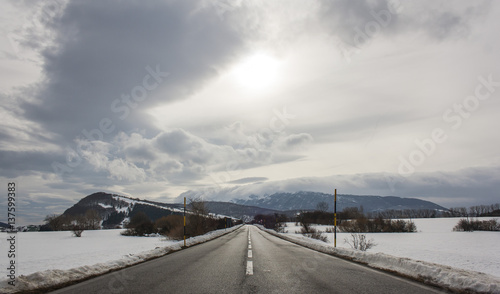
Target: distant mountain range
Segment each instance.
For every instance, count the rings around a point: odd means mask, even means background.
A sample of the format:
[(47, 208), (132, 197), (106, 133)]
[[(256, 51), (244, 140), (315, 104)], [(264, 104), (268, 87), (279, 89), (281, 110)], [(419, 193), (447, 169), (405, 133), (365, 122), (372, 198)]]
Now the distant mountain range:
[[(327, 202), (330, 211), (334, 210), (334, 195), (325, 193), (301, 191), (294, 193), (276, 193), (262, 197), (253, 195), (246, 199), (233, 200), (233, 202), (238, 204), (255, 206), (263, 208), (282, 211), (297, 210), (313, 210), (317, 208), (318, 203), (323, 202)], [(339, 212), (348, 207), (362, 207), (365, 213), (378, 212), (386, 210), (424, 209), (437, 210), (447, 210), (447, 209), (432, 202), (413, 198), (404, 198), (392, 196), (361, 196), (355, 195), (339, 194), (337, 197), (337, 211)]]
[[(290, 215), (303, 210), (313, 210), (317, 208), (318, 203), (325, 202), (328, 206), (328, 211), (333, 211), (334, 205), (334, 195), (316, 192), (306, 192), (302, 191), (294, 193), (276, 193), (264, 196), (253, 195), (246, 199), (237, 199), (232, 202), (224, 202), (206, 201), (206, 206), (211, 213), (219, 215), (232, 217), (246, 221), (252, 220), (255, 215), (262, 214), (284, 213)], [(79, 202), (66, 210), (63, 214), (67, 216), (83, 215), (89, 210), (97, 210), (103, 221), (101, 225), (105, 228), (121, 227), (125, 221), (138, 212), (143, 211), (153, 220), (172, 214), (183, 214), (183, 204), (170, 204), (139, 199), (113, 194), (98, 192), (82, 198)], [(337, 211), (339, 212), (348, 207), (362, 207), (365, 213), (376, 212), (387, 210), (424, 209), (444, 211), (448, 209), (431, 202), (413, 198), (405, 198), (390, 196), (368, 196), (346, 195), (337, 195)]]

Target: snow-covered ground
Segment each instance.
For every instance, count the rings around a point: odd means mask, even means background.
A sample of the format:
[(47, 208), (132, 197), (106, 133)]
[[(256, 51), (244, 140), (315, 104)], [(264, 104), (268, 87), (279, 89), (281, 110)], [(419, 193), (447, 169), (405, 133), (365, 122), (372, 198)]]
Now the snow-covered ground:
[[(74, 237), (71, 232), (67, 231), (47, 232), (20, 232), (16, 234), (18, 239), (17, 246), (18, 254), (16, 263), (18, 264), (17, 271), (17, 275), (26, 275), (43, 270), (58, 269), (62, 270), (99, 263), (104, 263), (115, 260), (121, 259), (128, 256), (160, 247), (171, 245), (178, 241), (167, 240), (163, 237), (143, 237), (123, 236), (119, 233), (125, 230), (123, 228), (118, 230), (106, 230), (84, 231), (81, 238)], [(0, 254), (0, 260), (1, 264), (7, 264), (7, 254)], [(2, 267), (1, 278), (6, 270)], [(2, 252), (6, 251), (2, 247)]]
[[(0, 293), (10, 293), (22, 290), (30, 290), (42, 287), (47, 287), (91, 276), (105, 273), (110, 270), (125, 267), (152, 258), (160, 256), (172, 251), (181, 249), (184, 242), (168, 240), (163, 237), (143, 237), (123, 236), (119, 233), (125, 230), (101, 230), (97, 231), (84, 231), (81, 238), (73, 237), (70, 231), (58, 232), (20, 232), (16, 234), (16, 287), (7, 284), (7, 266), (10, 261), (7, 253), (9, 249), (6, 243), (9, 234), (5, 233), (0, 234), (1, 241), (0, 246)], [(202, 236), (186, 239), (187, 246), (204, 242), (222, 235), (238, 228), (236, 227), (210, 232)]]
[[(366, 234), (378, 245), (366, 252), (352, 250), (343, 240), (351, 235), (347, 233), (337, 233), (337, 248), (333, 249), (333, 233), (328, 233), (329, 243), (303, 237), (294, 233), (301, 229), (293, 223), (287, 223), (286, 234), (276, 234), (308, 247), (331, 254), (340, 255), (381, 268), (400, 272), (405, 275), (433, 279), (433, 283), (452, 288), (473, 290), (500, 294), (500, 256), (498, 249), (500, 242), (500, 232), (452, 232), (459, 219), (446, 218), (444, 219), (414, 219), (418, 233), (380, 233)], [(16, 262), (17, 290), (35, 289), (103, 273), (110, 270), (126, 266), (179, 249), (184, 242), (168, 240), (162, 237), (132, 237), (119, 235), (122, 230), (102, 230), (100, 231), (85, 231), (81, 238), (72, 237), (71, 232), (35, 232), (17, 233), (17, 258)], [(6, 240), (8, 233), (0, 234), (0, 293), (8, 293), (15, 289), (6, 284), (7, 269), (4, 265), (8, 264)], [(206, 235), (188, 239), (188, 245), (204, 242), (236, 228), (211, 232)], [(316, 226), (322, 230), (326, 230), (326, 226)]]
[[(500, 232), (453, 232), (452, 230), (460, 218), (439, 218), (435, 219), (414, 219), (418, 232), (414, 233), (366, 233), (367, 237), (377, 244), (367, 252), (379, 252), (399, 257), (403, 257), (440, 264), (462, 269), (481, 272), (500, 277)], [(337, 247), (344, 248), (351, 248), (343, 239), (350, 238), (350, 233), (337, 233)], [(300, 230), (300, 226), (295, 226), (295, 223), (287, 223), (286, 232), (293, 233)], [(325, 233), (329, 241), (328, 243), (333, 246), (333, 233)], [(316, 226), (320, 231), (325, 231), (328, 226)], [(478, 218), (482, 219), (492, 219), (490, 218)]]

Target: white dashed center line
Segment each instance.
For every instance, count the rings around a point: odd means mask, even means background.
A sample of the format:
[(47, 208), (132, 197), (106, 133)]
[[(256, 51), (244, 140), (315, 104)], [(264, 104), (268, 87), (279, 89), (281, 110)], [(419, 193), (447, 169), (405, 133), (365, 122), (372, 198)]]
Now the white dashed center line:
[(248, 262), (247, 260), (247, 264), (246, 275), (253, 275), (253, 262), (249, 260)]
[[(246, 276), (247, 275), (253, 275), (253, 261), (251, 260), (247, 260)], [(248, 232), (248, 259), (251, 259), (253, 255), (252, 256), (252, 251), (250, 230)]]

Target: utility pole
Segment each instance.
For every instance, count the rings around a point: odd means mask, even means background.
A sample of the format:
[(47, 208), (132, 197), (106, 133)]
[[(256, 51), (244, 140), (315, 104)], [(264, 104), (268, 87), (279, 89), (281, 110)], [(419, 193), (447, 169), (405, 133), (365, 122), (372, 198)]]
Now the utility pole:
[(336, 249), (336, 243), (337, 225), (337, 206), (336, 208), (337, 202), (337, 189), (335, 189), (334, 200), (334, 246)]
[(184, 222), (184, 247), (186, 247), (186, 197), (184, 197), (184, 218), (183, 216)]

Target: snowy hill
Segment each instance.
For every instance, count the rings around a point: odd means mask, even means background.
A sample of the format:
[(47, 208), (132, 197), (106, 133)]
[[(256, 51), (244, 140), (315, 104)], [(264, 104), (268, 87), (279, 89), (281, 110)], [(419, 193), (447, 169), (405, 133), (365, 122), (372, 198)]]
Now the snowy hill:
[(131, 198), (119, 195), (106, 193), (102, 192), (98, 192), (85, 197), (63, 213), (63, 215), (72, 216), (85, 214), (89, 210), (96, 210), (102, 219), (102, 228), (109, 228), (122, 227), (124, 221), (140, 211), (145, 212), (152, 221), (171, 214), (181, 214), (182, 210), (179, 204), (167, 204), (163, 203)]
[[(301, 191), (294, 193), (276, 193), (261, 197), (253, 195), (246, 199), (240, 199), (234, 200), (234, 203), (255, 206), (270, 209), (283, 211), (294, 210), (315, 210), (318, 203), (323, 202), (328, 203), (330, 211), (333, 211), (334, 195), (325, 193)], [(337, 211), (341, 211), (345, 208), (350, 207), (363, 207), (365, 213), (382, 211), (387, 210), (423, 209), (438, 210), (448, 210), (443, 207), (431, 202), (413, 198), (404, 198), (392, 196), (367, 196), (347, 195), (337, 195)]]

